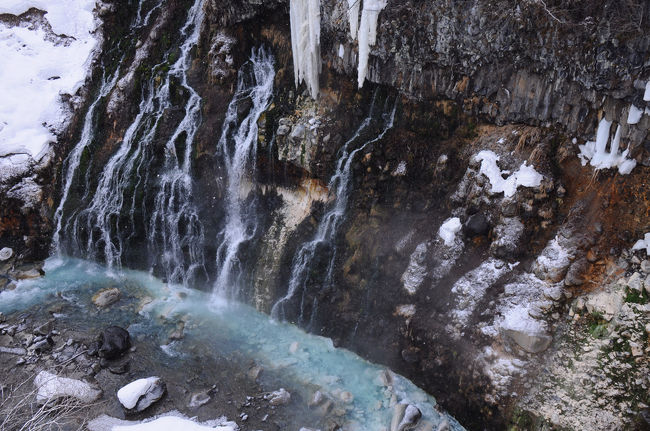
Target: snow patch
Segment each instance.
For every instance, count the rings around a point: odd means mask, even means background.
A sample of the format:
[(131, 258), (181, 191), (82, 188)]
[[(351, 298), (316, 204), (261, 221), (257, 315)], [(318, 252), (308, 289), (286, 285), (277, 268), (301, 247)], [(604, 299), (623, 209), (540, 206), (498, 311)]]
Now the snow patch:
[(438, 234), (443, 240), (446, 246), (451, 246), (455, 244), (456, 234), (461, 230), (462, 226), (459, 217), (453, 217), (448, 219), (443, 223), (439, 229)]
[(133, 409), (136, 405), (139, 399), (153, 387), (159, 379), (158, 377), (150, 377), (148, 378), (139, 379), (130, 383), (118, 390), (117, 396), (121, 404), (128, 409)]
[(33, 7), (46, 11), (45, 17), (58, 37), (37, 26), (30, 28), (19, 26), (12, 27), (0, 22), (0, 57), (4, 66), (0, 66), (0, 92), (3, 102), (0, 106), (0, 156), (21, 153), (38, 160), (47, 150), (50, 142), (56, 141), (56, 133), (61, 131), (70, 115), (61, 102), (61, 94), (75, 94), (84, 82), (88, 72), (93, 52), (99, 42), (92, 32), (98, 27), (92, 12), (95, 5), (95, 0), (5, 0), (0, 7), (0, 13), (19, 15)]
[(34, 384), (37, 389), (36, 399), (38, 403), (45, 403), (63, 397), (73, 397), (84, 403), (90, 403), (95, 401), (101, 397), (102, 391), (85, 382), (69, 378), (61, 377), (47, 371), (42, 371), (34, 378)]
[(424, 263), (428, 249), (427, 243), (423, 242), (418, 245), (413, 253), (411, 254), (408, 266), (401, 278), (404, 287), (411, 295), (415, 294), (418, 288), (419, 288), (427, 274), (427, 270)]
[[(579, 156), (584, 167), (589, 162), (596, 170), (613, 168), (617, 167), (620, 174), (624, 175), (629, 174), (636, 165), (636, 160), (626, 158), (629, 153), (629, 147), (620, 153), (619, 149), (621, 136), (621, 125), (618, 126), (614, 137), (610, 143), (610, 130), (612, 122), (603, 118), (599, 124), (597, 132), (596, 141), (589, 141), (584, 144), (579, 146), (580, 152)], [(606, 148), (609, 141), (610, 147), (609, 152)]]
[(510, 197), (514, 195), (519, 186), (530, 187), (538, 187), (543, 179), (542, 175), (535, 171), (533, 167), (527, 165), (525, 161), (520, 165), (519, 170), (504, 178), (504, 176), (509, 174), (509, 171), (503, 171), (498, 167), (497, 163), (500, 157), (490, 150), (483, 150), (474, 156), (474, 159), (481, 162), (480, 173), (484, 175), (489, 179), (491, 186), (491, 193), (495, 194), (503, 192), (506, 197)]
[(236, 431), (239, 429), (236, 423), (228, 420), (224, 417), (203, 422), (197, 422), (194, 417), (191, 419), (177, 411), (172, 411), (150, 419), (146, 419), (141, 421), (132, 421), (122, 420), (105, 415), (100, 416), (87, 424), (90, 431), (202, 431), (206, 430), (215, 431)]
[(650, 233), (646, 233), (643, 238), (645, 239), (639, 240), (633, 245), (632, 249), (635, 250), (646, 249), (646, 252), (649, 257), (650, 255)]
[(650, 101), (650, 82), (649, 80), (646, 84), (643, 100), (646, 101)]
[(319, 76), (321, 69), (320, 44), (320, 0), (292, 0), (290, 3), (290, 19), (292, 48), (295, 82), (296, 88), (301, 82), (305, 82), (313, 99), (318, 98), (319, 88)]

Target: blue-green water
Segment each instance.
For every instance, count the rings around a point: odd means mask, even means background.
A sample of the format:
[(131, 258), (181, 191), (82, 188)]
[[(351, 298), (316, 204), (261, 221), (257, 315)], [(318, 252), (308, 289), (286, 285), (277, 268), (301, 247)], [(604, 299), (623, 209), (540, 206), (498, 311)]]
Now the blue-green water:
[[(415, 404), (423, 413), (422, 421), (429, 421), (435, 430), (438, 424), (446, 420), (453, 431), (463, 429), (453, 418), (435, 408), (435, 399), (401, 376), (392, 373), (387, 385), (385, 368), (371, 363), (347, 350), (334, 347), (330, 339), (309, 334), (290, 324), (278, 322), (248, 306), (236, 303), (226, 303), (205, 292), (164, 283), (145, 272), (126, 270), (116, 273), (94, 263), (75, 259), (50, 259), (45, 265), (46, 275), (39, 279), (21, 282), (15, 290), (0, 293), (0, 311), (7, 313), (26, 309), (37, 304), (48, 303), (55, 295), (82, 309), (75, 321), (124, 325), (136, 337), (156, 337), (166, 344), (166, 336), (173, 325), (181, 319), (185, 322), (185, 338), (174, 345), (161, 347), (168, 354), (184, 351), (184, 343), (200, 343), (211, 346), (216, 355), (236, 351), (281, 376), (288, 386), (303, 388), (303, 399), (309, 399), (316, 388), (333, 400), (340, 409), (345, 409), (346, 424), (343, 430), (381, 430), (389, 427), (395, 402)], [(121, 288), (123, 298), (108, 313), (98, 313), (92, 303), (92, 294), (108, 286)]]

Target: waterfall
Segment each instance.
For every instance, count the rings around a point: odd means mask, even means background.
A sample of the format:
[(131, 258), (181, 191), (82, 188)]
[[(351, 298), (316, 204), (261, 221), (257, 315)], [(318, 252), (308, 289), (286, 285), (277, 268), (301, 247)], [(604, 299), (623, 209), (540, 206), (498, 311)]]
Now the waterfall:
[[(51, 248), (53, 253), (60, 255), (62, 254), (61, 236), (63, 228), (63, 219), (65, 206), (68, 201), (70, 191), (80, 167), (82, 159), (84, 153), (94, 141), (95, 137), (95, 119), (97, 114), (97, 110), (101, 103), (113, 90), (117, 84), (120, 73), (120, 67), (118, 66), (111, 76), (107, 76), (106, 70), (104, 70), (104, 75), (97, 95), (89, 107), (84, 118), (81, 135), (79, 140), (63, 163), (62, 188), (62, 195), (58, 206), (55, 211), (53, 220), (55, 228), (53, 236)], [(155, 5), (143, 18), (141, 15), (143, 4), (146, 0), (139, 0), (136, 17), (130, 28), (130, 33), (134, 35), (134, 31), (147, 25), (153, 12), (160, 7), (160, 4)], [(118, 64), (123, 63), (124, 57), (123, 55)], [(86, 178), (86, 185), (88, 185), (88, 179)]]
[[(291, 275), (289, 280), (287, 293), (274, 304), (270, 315), (277, 319), (286, 319), (285, 306), (291, 300), (301, 291), (300, 314), (299, 319), (301, 323), (305, 323), (305, 299), (310, 272), (318, 257), (324, 253), (327, 264), (327, 269), (321, 281), (321, 290), (331, 286), (337, 251), (336, 244), (336, 237), (340, 226), (344, 218), (349, 198), (352, 165), (355, 155), (370, 145), (382, 139), (393, 126), (397, 103), (395, 102), (391, 108), (384, 106), (380, 116), (381, 127), (379, 133), (370, 138), (363, 139), (375, 129), (374, 124), (377, 120), (376, 92), (375, 94), (368, 115), (359, 126), (354, 134), (344, 145), (339, 153), (335, 172), (330, 180), (328, 188), (335, 193), (335, 200), (320, 222), (312, 240), (303, 244), (293, 258)], [(315, 316), (318, 304), (315, 297), (310, 314), (310, 324)]]
[[(254, 202), (248, 201), (244, 181), (252, 178), (255, 170), (256, 152), (258, 137), (258, 120), (269, 105), (273, 93), (274, 69), (274, 60), (270, 53), (261, 48), (253, 51), (250, 61), (243, 66), (239, 73), (236, 91), (228, 107), (217, 149), (217, 154), (223, 163), (226, 185), (224, 207), (226, 211), (226, 220), (217, 240), (220, 245), (217, 250), (217, 274), (214, 291), (220, 298), (236, 299), (239, 294), (242, 270), (239, 257), (240, 247), (255, 236), (256, 224)], [(240, 121), (242, 106), (251, 105), (246, 115)]]
[[(61, 250), (60, 239), (63, 232), (69, 235), (74, 245), (72, 252), (96, 259), (104, 259), (109, 267), (120, 268), (127, 243), (139, 230), (146, 233), (151, 268), (162, 272), (168, 281), (188, 284), (204, 270), (203, 251), (203, 230), (192, 196), (191, 161), (194, 138), (201, 122), (200, 110), (201, 98), (188, 82), (187, 73), (191, 65), (191, 51), (198, 43), (203, 16), (203, 0), (196, 0), (188, 12), (187, 19), (180, 31), (181, 40), (180, 55), (171, 65), (171, 51), (167, 52), (162, 63), (152, 68), (151, 78), (143, 84), (142, 97), (137, 114), (126, 130), (119, 148), (106, 163), (98, 180), (95, 192), (87, 206), (63, 220), (63, 209), (68, 198), (68, 191), (80, 164), (81, 155), (94, 139), (92, 119), (96, 105), (103, 93), (108, 94), (115, 85), (117, 73), (89, 110), (84, 128), (85, 133), (71, 154), (64, 186), (64, 193), (57, 214), (56, 246)], [(150, 172), (155, 157), (153, 145), (158, 133), (158, 127), (165, 113), (173, 108), (172, 95), (173, 88), (182, 88), (189, 96), (186, 102), (183, 117), (164, 144), (164, 160), (159, 172)], [(143, 197), (148, 181), (154, 181), (155, 195), (149, 215)], [(150, 221), (142, 226), (136, 226), (136, 214)], [(156, 82), (155, 76), (163, 73), (162, 82)], [(142, 19), (148, 22), (152, 11)], [(90, 196), (87, 189), (82, 202)]]

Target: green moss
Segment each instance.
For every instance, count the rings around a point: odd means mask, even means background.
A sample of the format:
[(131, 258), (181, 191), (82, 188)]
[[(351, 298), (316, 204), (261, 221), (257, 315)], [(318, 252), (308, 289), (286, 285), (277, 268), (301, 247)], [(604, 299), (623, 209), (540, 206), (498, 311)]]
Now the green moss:
[(638, 291), (630, 289), (626, 289), (626, 293), (625, 302), (629, 303), (644, 304), (648, 303), (648, 298), (647, 293), (644, 291), (646, 290)]
[(608, 332), (608, 323), (603, 317), (602, 313), (594, 312), (587, 316), (587, 325), (588, 331), (591, 336), (595, 338), (602, 338), (606, 336)]

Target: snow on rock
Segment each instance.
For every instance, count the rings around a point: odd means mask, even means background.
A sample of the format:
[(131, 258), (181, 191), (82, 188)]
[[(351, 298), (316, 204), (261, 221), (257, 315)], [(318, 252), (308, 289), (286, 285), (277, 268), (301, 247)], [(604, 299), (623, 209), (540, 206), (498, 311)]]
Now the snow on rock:
[(101, 397), (102, 393), (101, 389), (96, 388), (85, 382), (69, 378), (61, 377), (47, 371), (42, 371), (34, 378), (34, 384), (37, 389), (37, 393), (36, 398), (37, 402), (42, 404), (63, 397), (73, 397), (84, 403), (90, 403), (96, 401)]
[(398, 165), (395, 170), (390, 174), (393, 176), (403, 176), (406, 174), (407, 170), (407, 165), (405, 161), (400, 161)]
[(645, 110), (637, 108), (635, 105), (630, 105), (629, 111), (627, 119), (627, 123), (630, 125), (637, 124), (640, 120)]
[(290, 19), (292, 48), (295, 83), (296, 87), (304, 81), (310, 92), (311, 97), (315, 99), (318, 97), (319, 89), (319, 76), (321, 69), (320, 44), (320, 0), (291, 0), (290, 5)]
[(560, 281), (564, 278), (571, 263), (575, 251), (573, 246), (570, 243), (571, 241), (563, 236), (561, 231), (551, 240), (537, 258), (533, 265), (532, 269), (535, 275), (541, 280), (546, 280), (554, 283)]
[(649, 257), (650, 255), (650, 233), (646, 233), (643, 238), (645, 239), (639, 240), (633, 245), (632, 249), (635, 250), (646, 249), (646, 252)]
[(459, 217), (453, 217), (448, 219), (443, 223), (439, 229), (438, 234), (444, 241), (445, 245), (450, 246), (454, 244), (456, 238), (456, 234), (461, 230), (462, 226)]
[[(596, 170), (601, 169), (618, 168), (619, 173), (623, 175), (629, 174), (636, 165), (636, 160), (626, 158), (629, 153), (629, 148), (621, 152), (619, 150), (621, 135), (621, 125), (618, 126), (614, 137), (610, 143), (610, 130), (612, 122), (602, 118), (599, 124), (596, 137), (596, 141), (588, 141), (583, 145), (579, 145), (580, 152), (579, 156), (584, 167), (589, 162)], [(606, 148), (609, 142), (609, 150)]]
[(145, 409), (154, 402), (161, 398), (165, 391), (165, 385), (159, 377), (150, 377), (136, 380), (130, 383), (118, 390), (117, 396), (123, 407), (129, 410), (134, 410), (141, 411)]
[(378, 21), (379, 13), (387, 6), (387, 0), (364, 0), (361, 17), (361, 21), (358, 32), (359, 55), (358, 74), (358, 87), (362, 88), (368, 72), (368, 64), (370, 47), (375, 45), (376, 41)]
[(462, 276), (454, 285), (451, 290), (455, 303), (451, 311), (452, 321), (447, 328), (448, 332), (455, 336), (460, 337), (463, 329), (468, 323), (477, 306), (486, 293), (489, 287), (493, 285), (500, 278), (515, 267), (518, 264), (508, 264), (500, 259), (489, 258), (476, 268)]
[(427, 269), (424, 262), (426, 258), (428, 247), (426, 241), (418, 245), (413, 253), (411, 254), (409, 263), (401, 278), (404, 289), (411, 295), (415, 294), (427, 275)]
[(139, 421), (127, 421), (103, 415), (89, 422), (87, 426), (90, 431), (209, 431), (237, 431), (240, 429), (235, 422), (229, 421), (224, 417), (213, 420), (198, 422), (193, 418), (191, 419), (177, 411), (172, 411), (152, 418)]
[(650, 101), (650, 82), (649, 80), (646, 84), (643, 100), (646, 101)]
[(514, 195), (519, 186), (530, 187), (538, 187), (543, 179), (542, 175), (535, 171), (533, 167), (527, 165), (525, 161), (520, 165), (519, 170), (511, 174), (504, 179), (504, 175), (508, 175), (509, 171), (503, 171), (498, 167), (497, 163), (500, 157), (490, 150), (483, 150), (474, 156), (474, 160), (481, 163), (480, 169), (480, 173), (484, 175), (489, 179), (491, 186), (491, 193), (495, 194), (503, 192), (506, 197), (510, 197)]
[(93, 51), (97, 46), (99, 40), (92, 34), (98, 25), (93, 16), (94, 0), (4, 0), (0, 6), (0, 13), (19, 15), (33, 7), (46, 11), (45, 17), (53, 31), (41, 25), (18, 25), (12, 27), (5, 23), (0, 23), (0, 57), (2, 61), (0, 68), (0, 91), (3, 101), (0, 107), (0, 155), (25, 154), (36, 160), (43, 156), (49, 148), (49, 143), (56, 140), (55, 133), (61, 131), (69, 118), (69, 114), (61, 102), (61, 94), (75, 94), (84, 82), (88, 72)]

